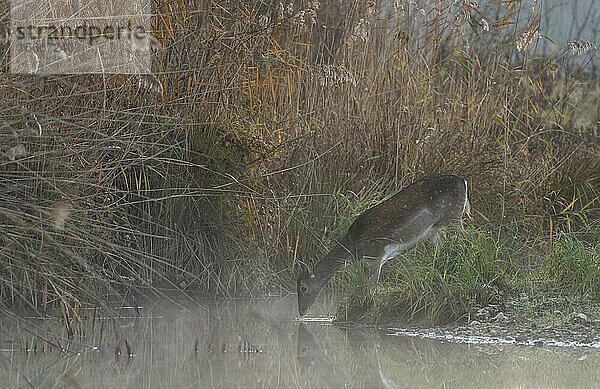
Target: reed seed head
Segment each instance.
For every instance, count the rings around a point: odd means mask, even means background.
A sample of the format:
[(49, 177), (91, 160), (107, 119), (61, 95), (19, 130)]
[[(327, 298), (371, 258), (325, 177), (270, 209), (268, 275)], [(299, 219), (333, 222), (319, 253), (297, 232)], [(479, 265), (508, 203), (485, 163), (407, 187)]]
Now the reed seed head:
[(592, 43), (591, 41), (583, 40), (574, 40), (568, 43), (568, 50), (574, 55), (581, 55), (586, 53), (590, 51), (597, 50), (597, 48), (596, 44)]

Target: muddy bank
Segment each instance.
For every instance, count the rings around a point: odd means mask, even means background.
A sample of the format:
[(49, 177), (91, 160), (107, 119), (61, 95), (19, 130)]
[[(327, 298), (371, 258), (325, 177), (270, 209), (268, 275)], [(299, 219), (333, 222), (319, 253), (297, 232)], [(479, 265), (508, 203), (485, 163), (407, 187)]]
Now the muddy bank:
[(572, 297), (532, 295), (521, 293), (519, 295), (508, 298), (501, 304), (491, 304), (479, 309), (468, 318), (465, 323), (431, 328), (413, 327), (389, 327), (387, 334), (446, 340), (461, 343), (490, 344), (509, 344), (535, 346), (582, 347), (600, 349), (600, 303), (584, 297)]

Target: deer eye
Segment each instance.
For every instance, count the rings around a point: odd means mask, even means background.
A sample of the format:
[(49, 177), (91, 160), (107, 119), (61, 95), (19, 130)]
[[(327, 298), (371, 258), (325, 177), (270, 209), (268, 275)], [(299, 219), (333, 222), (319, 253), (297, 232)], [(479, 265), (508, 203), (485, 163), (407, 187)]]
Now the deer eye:
[(307, 292), (308, 289), (306, 285), (302, 285), (301, 287), (300, 285), (300, 292), (304, 293)]

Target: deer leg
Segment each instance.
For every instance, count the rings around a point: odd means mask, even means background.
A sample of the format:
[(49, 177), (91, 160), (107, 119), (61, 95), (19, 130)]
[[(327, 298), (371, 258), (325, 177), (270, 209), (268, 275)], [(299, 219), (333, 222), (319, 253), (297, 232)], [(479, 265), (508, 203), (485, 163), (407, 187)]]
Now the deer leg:
[(379, 283), (380, 278), (382, 269), (384, 264), (385, 264), (385, 261), (382, 259), (379, 263), (377, 267), (376, 279), (376, 283)]
[(381, 260), (374, 258), (369, 259), (365, 258), (363, 260), (363, 267), (366, 273), (368, 271), (368, 278), (366, 282), (369, 290), (369, 294), (373, 297), (375, 293), (376, 286), (379, 280), (382, 264)]

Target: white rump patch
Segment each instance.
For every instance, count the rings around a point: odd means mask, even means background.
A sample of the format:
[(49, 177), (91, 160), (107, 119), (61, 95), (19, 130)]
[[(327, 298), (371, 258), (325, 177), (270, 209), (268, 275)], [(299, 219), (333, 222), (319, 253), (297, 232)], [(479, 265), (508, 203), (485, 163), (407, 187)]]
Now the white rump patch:
[(463, 208), (463, 216), (466, 212), (467, 216), (471, 217), (470, 216), (470, 207), (468, 197), (468, 184), (466, 180), (464, 180), (465, 190), (465, 196)]

